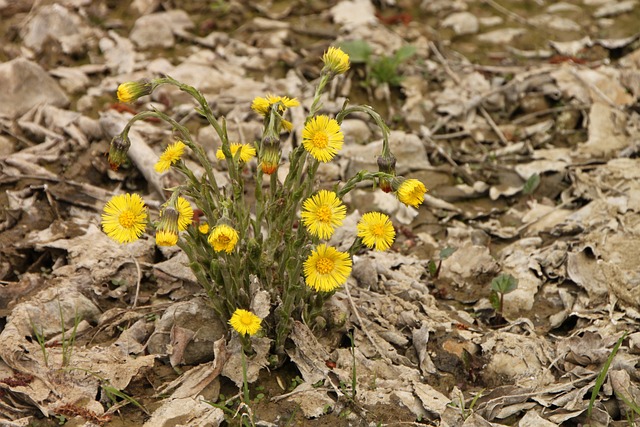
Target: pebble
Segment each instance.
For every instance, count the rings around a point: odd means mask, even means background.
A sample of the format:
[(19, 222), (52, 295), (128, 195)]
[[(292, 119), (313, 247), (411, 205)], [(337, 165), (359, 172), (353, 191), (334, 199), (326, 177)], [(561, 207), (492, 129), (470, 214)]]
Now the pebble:
[(193, 23), (186, 12), (179, 10), (173, 10), (171, 11), (151, 14), (140, 17), (136, 21), (130, 34), (130, 38), (138, 47), (142, 49), (154, 47), (162, 47), (167, 48), (172, 47), (175, 43), (174, 32), (180, 32), (193, 27)]
[(625, 0), (625, 1), (609, 3), (610, 4), (605, 4), (596, 10), (593, 15), (596, 18), (602, 18), (609, 17), (617, 15), (624, 13), (631, 12), (637, 4), (637, 0)]
[(448, 16), (442, 23), (442, 27), (451, 27), (457, 35), (461, 35), (474, 34), (478, 32), (479, 28), (479, 23), (478, 19), (474, 14), (467, 12), (460, 12), (458, 13), (454, 13)]
[(505, 28), (491, 31), (487, 33), (480, 34), (478, 37), (478, 40), (483, 42), (497, 44), (507, 44), (513, 41), (517, 37), (525, 33), (526, 31), (520, 28)]
[(0, 116), (15, 118), (23, 114), (35, 106), (41, 104), (48, 104), (63, 107), (68, 105), (69, 99), (54, 79), (37, 63), (22, 58), (18, 58), (0, 65)]
[(78, 43), (83, 44), (80, 34), (81, 20), (78, 16), (70, 12), (64, 7), (58, 4), (54, 4), (49, 6), (45, 6), (40, 9), (27, 24), (21, 33), (24, 45), (39, 52), (47, 39), (50, 38), (66, 45), (65, 52), (78, 50)]

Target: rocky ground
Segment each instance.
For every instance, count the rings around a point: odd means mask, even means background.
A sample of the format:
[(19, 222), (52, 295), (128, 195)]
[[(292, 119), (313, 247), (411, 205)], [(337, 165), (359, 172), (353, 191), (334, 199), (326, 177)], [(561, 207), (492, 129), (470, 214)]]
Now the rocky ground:
[[(178, 177), (153, 173), (152, 165), (171, 138), (171, 130), (153, 121), (139, 122), (132, 134), (131, 165), (111, 172), (105, 157), (111, 139), (134, 113), (154, 106), (185, 124), (213, 158), (219, 142), (182, 93), (164, 88), (130, 106), (116, 102), (115, 89), (123, 81), (166, 74), (202, 90), (217, 115), (225, 115), (231, 137), (248, 142), (260, 136), (262, 120), (248, 108), (253, 98), (269, 92), (296, 97), (308, 108), (324, 49), (340, 43), (352, 55), (353, 69), (334, 83), (323, 100), (325, 113), (336, 113), (346, 100), (373, 105), (389, 123), (399, 173), (422, 179), (430, 190), (420, 209), (405, 208), (391, 196), (363, 187), (350, 195), (348, 223), (355, 224), (360, 213), (374, 209), (390, 213), (399, 236), (390, 253), (364, 253), (355, 258), (352, 277), (329, 303), (334, 312), (348, 314), (345, 328), (313, 334), (302, 324), (295, 325), (286, 366), (269, 372), (255, 360), (249, 367), (253, 411), (260, 425), (621, 426), (634, 425), (639, 413), (640, 223), (640, 32), (640, 6), (636, 0), (497, 0), (183, 1), (0, 0), (0, 330), (0, 425), (211, 426), (238, 423), (239, 352), (207, 305), (180, 251), (156, 248), (152, 235), (124, 247), (112, 242), (99, 229), (101, 207), (113, 194), (136, 191), (155, 210)], [(322, 183), (337, 183), (361, 169), (375, 170), (381, 136), (371, 122), (360, 117), (344, 120), (345, 146), (336, 162), (320, 169)], [(518, 280), (517, 289), (505, 295), (502, 316), (490, 301), (492, 279), (508, 273)], [(346, 230), (333, 238), (338, 245), (353, 238)], [(350, 389), (354, 359), (357, 382), (355, 399)], [(350, 329), (355, 335), (355, 357), (345, 336)], [(230, 403), (226, 413), (206, 402)], [(295, 125), (306, 113), (292, 110)], [(597, 376), (606, 369), (604, 384)]]

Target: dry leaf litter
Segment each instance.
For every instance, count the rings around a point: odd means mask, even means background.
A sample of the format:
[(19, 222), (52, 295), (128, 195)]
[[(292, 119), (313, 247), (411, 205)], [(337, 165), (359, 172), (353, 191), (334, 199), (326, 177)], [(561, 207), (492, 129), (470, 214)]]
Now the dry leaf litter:
[[(318, 76), (317, 59), (328, 45), (363, 39), (377, 58), (411, 44), (417, 53), (400, 66), (401, 82), (361, 85), (371, 70), (358, 65), (323, 98), (324, 112), (336, 112), (347, 97), (374, 104), (392, 123), (391, 143), (400, 173), (411, 172), (431, 188), (419, 210), (407, 208), (388, 195), (362, 187), (347, 200), (353, 211), (333, 239), (335, 246), (345, 245), (361, 213), (374, 208), (393, 216), (400, 238), (390, 253), (364, 253), (355, 258), (352, 278), (328, 303), (326, 331), (312, 331), (302, 322), (293, 326), (289, 371), (266, 372), (269, 340), (258, 340), (247, 370), (251, 386), (300, 376), (296, 387), (275, 388), (255, 409), (262, 425), (283, 425), (289, 420), (310, 425), (424, 424), (446, 426), (554, 426), (583, 424), (596, 378), (624, 330), (629, 333), (612, 362), (591, 414), (590, 425), (626, 425), (633, 411), (626, 402), (640, 402), (639, 378), (640, 258), (640, 115), (640, 42), (637, 30), (640, 8), (637, 1), (578, 0), (521, 2), (511, 1), (342, 0), (334, 2), (245, 2), (178, 3), (138, 0), (128, 3), (74, 0), (46, 2), (0, 1), (3, 41), (0, 53), (0, 280), (0, 425), (25, 426), (39, 418), (63, 415), (84, 425), (110, 425), (117, 413), (141, 426), (216, 426), (226, 422), (223, 411), (206, 403), (217, 400), (223, 387), (242, 384), (240, 344), (212, 314), (181, 252), (156, 246), (149, 237), (124, 247), (109, 240), (99, 228), (99, 211), (112, 194), (128, 190), (144, 191), (147, 204), (156, 209), (178, 177), (155, 174), (152, 166), (172, 132), (152, 122), (137, 122), (131, 133), (131, 168), (109, 171), (103, 152), (134, 112), (154, 107), (187, 124), (213, 157), (218, 143), (179, 91), (161, 88), (148, 101), (124, 108), (114, 102), (118, 83), (164, 73), (204, 91), (216, 114), (225, 116), (231, 137), (247, 142), (259, 137), (261, 121), (247, 109), (253, 97), (269, 92), (289, 94), (304, 102), (313, 98), (309, 81)], [(367, 121), (357, 118), (343, 122), (346, 143), (337, 163), (321, 167), (322, 180), (330, 185), (363, 168), (374, 169), (381, 138)], [(516, 277), (518, 289), (504, 296), (504, 320), (497, 318), (488, 298), (491, 279), (502, 273)], [(108, 400), (106, 385), (125, 392), (141, 402), (145, 409)], [(430, 262), (447, 246), (457, 250), (441, 262), (437, 278), (430, 274)], [(356, 399), (349, 395), (354, 360), (357, 368)], [(74, 326), (78, 336), (70, 351), (63, 343)], [(355, 336), (354, 350), (344, 342), (349, 331)], [(225, 184), (225, 171), (219, 170), (215, 179)], [(294, 112), (293, 122), (304, 120), (302, 111)], [(256, 301), (254, 311), (270, 310)], [(36, 332), (45, 340), (43, 353)]]

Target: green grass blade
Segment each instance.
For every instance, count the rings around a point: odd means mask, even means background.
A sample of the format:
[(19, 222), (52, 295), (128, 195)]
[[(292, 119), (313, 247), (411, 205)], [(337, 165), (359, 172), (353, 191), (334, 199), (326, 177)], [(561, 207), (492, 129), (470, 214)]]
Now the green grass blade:
[(596, 380), (594, 388), (591, 395), (590, 401), (587, 412), (587, 418), (591, 419), (590, 418), (594, 403), (600, 389), (604, 382), (610, 366), (617, 352), (623, 341), (629, 333), (625, 331), (618, 341), (616, 343), (613, 349)]

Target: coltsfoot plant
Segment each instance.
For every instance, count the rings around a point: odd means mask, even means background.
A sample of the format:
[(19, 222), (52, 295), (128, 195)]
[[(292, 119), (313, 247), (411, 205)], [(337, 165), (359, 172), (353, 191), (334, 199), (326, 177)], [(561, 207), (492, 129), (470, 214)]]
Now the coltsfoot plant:
[[(402, 203), (416, 207), (422, 203), (427, 189), (420, 181), (395, 175), (396, 160), (389, 148), (389, 130), (378, 113), (368, 106), (350, 106), (346, 103), (334, 118), (320, 113), (322, 92), (333, 78), (348, 71), (350, 66), (349, 56), (338, 48), (331, 47), (322, 56), (324, 65), (305, 123), (295, 124), (285, 119), (288, 109), (301, 107), (298, 99), (268, 94), (254, 99), (251, 108), (265, 119), (261, 139), (247, 145), (229, 140), (224, 117), (216, 118), (204, 96), (195, 88), (168, 77), (122, 83), (116, 93), (120, 101), (131, 102), (151, 93), (160, 85), (172, 85), (192, 96), (196, 103), (196, 110), (215, 130), (221, 143), (215, 159), (209, 159), (202, 146), (195, 142), (187, 129), (165, 113), (155, 110), (138, 113), (111, 142), (109, 161), (113, 169), (126, 161), (130, 142), (128, 134), (132, 123), (154, 116), (172, 126), (176, 140), (166, 147), (155, 167), (158, 174), (172, 169), (184, 176), (184, 183), (169, 190), (171, 195), (152, 224), (157, 245), (178, 245), (187, 254), (193, 273), (208, 295), (213, 309), (240, 334), (244, 344), (250, 343), (250, 335), (263, 335), (273, 339), (272, 355), (283, 356), (285, 342), (294, 320), (301, 320), (312, 326), (326, 324), (321, 317), (323, 303), (346, 281), (351, 272), (353, 253), (364, 247), (385, 251), (393, 243), (395, 232), (389, 216), (379, 212), (365, 213), (357, 227), (357, 237), (346, 253), (327, 243), (346, 216), (346, 208), (341, 199), (361, 182), (369, 182), (387, 192), (393, 192)], [(345, 139), (340, 126), (345, 117), (355, 112), (368, 114), (380, 128), (383, 136), (383, 148), (377, 159), (379, 171), (361, 171), (343, 183), (320, 189), (315, 177), (320, 163), (330, 162), (341, 150)], [(136, 194), (115, 195), (106, 205), (102, 217), (103, 231), (120, 243), (136, 241), (147, 229), (149, 215), (142, 198)], [(284, 162), (281, 155), (282, 135), (292, 131), (294, 125), (302, 125), (302, 144), (293, 148), (288, 159), (288, 171), (285, 178), (279, 180), (277, 172)], [(218, 185), (212, 162), (225, 162), (230, 182), (224, 186)], [(252, 305), (255, 295), (269, 294), (269, 307), (258, 311)], [(184, 162), (185, 155), (198, 162), (205, 172), (199, 177)], [(252, 176), (247, 165), (256, 155), (258, 166)], [(194, 223), (193, 204), (203, 213)], [(256, 313), (270, 313), (261, 319), (250, 311), (252, 307)]]

